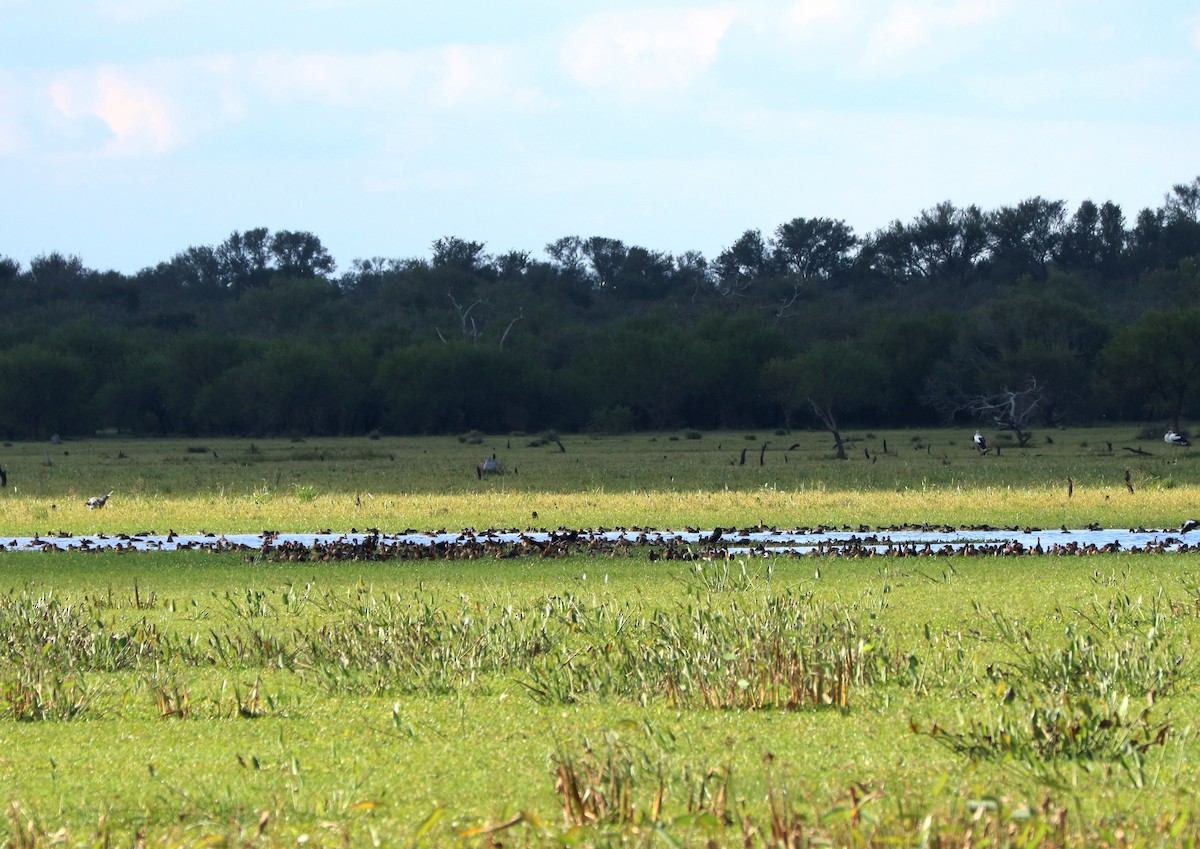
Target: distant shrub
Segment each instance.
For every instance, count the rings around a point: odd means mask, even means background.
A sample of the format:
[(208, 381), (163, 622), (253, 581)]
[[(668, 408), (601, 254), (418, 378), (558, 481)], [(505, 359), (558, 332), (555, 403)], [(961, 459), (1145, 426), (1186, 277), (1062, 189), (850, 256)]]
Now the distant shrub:
[(611, 435), (627, 433), (634, 429), (634, 414), (629, 407), (622, 405), (617, 405), (594, 410), (587, 425), (587, 430), (594, 433), (610, 434)]

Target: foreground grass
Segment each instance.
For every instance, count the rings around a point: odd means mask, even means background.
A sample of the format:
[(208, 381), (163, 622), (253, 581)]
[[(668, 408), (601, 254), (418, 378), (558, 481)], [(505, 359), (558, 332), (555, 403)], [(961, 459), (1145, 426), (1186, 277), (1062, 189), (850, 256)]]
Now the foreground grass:
[[(1196, 845), (1200, 752), (1191, 722), (1200, 706), (1192, 649), (1199, 628), (1200, 586), (1190, 555), (851, 561), (808, 559), (692, 564), (575, 557), (551, 561), (288, 565), (194, 552), (123, 554), (2, 552), (0, 566), (0, 803), (8, 806), (3, 845), (843, 845)], [(1131, 427), (1064, 431), (980, 458), (965, 431), (851, 433), (850, 460), (834, 460), (825, 434), (642, 434), (616, 438), (485, 437), (357, 440), (97, 440), (5, 445), (0, 456), (10, 482), (0, 493), (0, 535), (79, 533), (543, 527), (884, 526), (888, 524), (1169, 527), (1198, 512), (1199, 454), (1165, 448), (1156, 434)], [(478, 478), (474, 465), (494, 452), (505, 474)], [(87, 511), (84, 497), (115, 491), (104, 511)]]
[[(197, 532), (315, 531), (373, 527), (386, 531), (506, 527), (613, 527), (887, 525), (903, 523), (1134, 527), (1175, 527), (1200, 504), (1200, 453), (1164, 446), (1156, 433), (1129, 427), (1056, 431), (1020, 449), (995, 436), (1001, 455), (977, 456), (967, 430), (850, 434), (848, 461), (836, 460), (824, 433), (639, 434), (621, 437), (569, 437), (557, 443), (544, 437), (496, 436), (308, 440), (86, 440), (59, 445), (16, 443), (0, 451), (10, 486), (0, 491), (0, 533)], [(505, 474), (477, 478), (476, 463), (495, 454)], [(115, 494), (104, 511), (87, 511), (84, 499), (112, 490)]]
[[(639, 558), (490, 563), (293, 566), (183, 551), (169, 554), (5, 554), (0, 609), (7, 641), (0, 663), (0, 786), (9, 805), (8, 845), (224, 845), (481, 845), (495, 840), (536, 845), (841, 845), (869, 843), (1007, 845), (1176, 845), (1200, 834), (1193, 798), (1200, 787), (1200, 749), (1191, 724), (1200, 706), (1190, 649), (1199, 632), (1200, 587), (1190, 556), (842, 562), (807, 559), (663, 566)], [(806, 645), (806, 676), (788, 678), (796, 660), (759, 650)], [(1075, 732), (1052, 721), (1063, 705), (1074, 705)]]

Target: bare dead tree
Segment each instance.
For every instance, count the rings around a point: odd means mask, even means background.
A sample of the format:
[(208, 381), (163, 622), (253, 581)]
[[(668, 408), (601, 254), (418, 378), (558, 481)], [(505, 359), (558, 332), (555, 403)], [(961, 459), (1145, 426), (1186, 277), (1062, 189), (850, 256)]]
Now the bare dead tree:
[(792, 291), (786, 296), (781, 298), (773, 308), (775, 321), (778, 323), (793, 317), (797, 314), (794, 310), (796, 303), (807, 288), (807, 281), (793, 282)]
[[(482, 328), (469, 313), (482, 302), (477, 300), (465, 308), (456, 300), (451, 292), (446, 292), (448, 297), (459, 315), (462, 333), (465, 338), (473, 344), (478, 344)], [(444, 343), (446, 341), (438, 328), (438, 334)]]
[(832, 407), (832, 403), (826, 402), (819, 403), (815, 398), (809, 399), (812, 408), (824, 426), (833, 436), (838, 459), (846, 460), (847, 458), (843, 441)]
[(510, 321), (501, 337), (498, 348), (503, 349), (506, 340), (508, 335), (515, 323), (523, 319), (523, 307), (521, 307), (517, 316)]
[(982, 421), (991, 421), (998, 429), (1013, 431), (1020, 447), (1026, 447), (1033, 434), (1027, 429), (1045, 400), (1048, 389), (1035, 378), (1030, 377), (1020, 389), (1005, 388), (994, 394), (977, 396), (967, 399), (964, 409)]

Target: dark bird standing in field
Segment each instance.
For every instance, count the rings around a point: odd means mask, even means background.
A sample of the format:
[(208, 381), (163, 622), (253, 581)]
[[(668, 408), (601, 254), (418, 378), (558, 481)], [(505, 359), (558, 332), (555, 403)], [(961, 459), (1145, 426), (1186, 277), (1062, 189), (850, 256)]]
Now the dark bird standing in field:
[(986, 454), (989, 449), (985, 438), (981, 432), (977, 431), (974, 436), (973, 439), (974, 444), (980, 454)]

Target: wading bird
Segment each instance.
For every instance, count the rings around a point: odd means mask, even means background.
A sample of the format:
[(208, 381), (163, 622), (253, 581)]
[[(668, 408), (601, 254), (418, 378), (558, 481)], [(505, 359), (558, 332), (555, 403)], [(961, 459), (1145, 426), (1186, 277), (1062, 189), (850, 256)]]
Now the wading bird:
[(109, 498), (113, 493), (111, 490), (107, 495), (91, 497), (86, 500), (86, 505), (88, 509), (94, 509), (103, 508)]
[(1185, 447), (1190, 445), (1189, 441), (1181, 434), (1178, 433), (1172, 429), (1169, 429), (1164, 436), (1164, 442), (1171, 445), (1181, 446)]
[(989, 449), (985, 437), (978, 430), (973, 437), (974, 445), (981, 454), (987, 453)]
[(1200, 520), (1193, 518), (1189, 518), (1184, 521), (1179, 532), (1180, 534), (1184, 534), (1199, 527), (1200, 527)]

